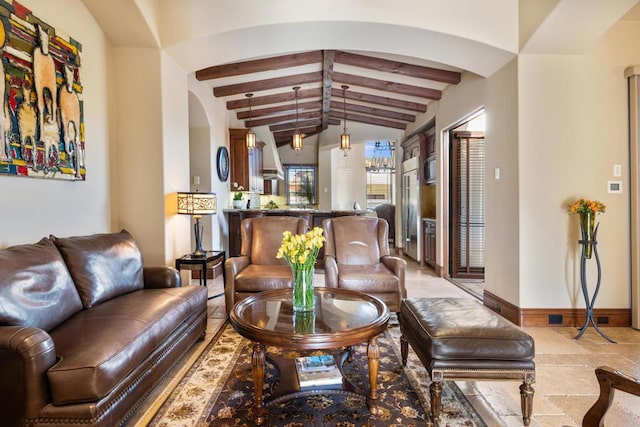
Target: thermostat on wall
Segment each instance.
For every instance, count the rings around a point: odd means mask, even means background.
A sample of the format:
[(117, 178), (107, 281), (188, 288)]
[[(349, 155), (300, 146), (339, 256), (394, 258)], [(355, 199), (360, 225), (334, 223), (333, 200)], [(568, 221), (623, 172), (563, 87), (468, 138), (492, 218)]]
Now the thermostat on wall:
[(608, 181), (607, 183), (607, 187), (608, 193), (622, 193), (622, 181)]

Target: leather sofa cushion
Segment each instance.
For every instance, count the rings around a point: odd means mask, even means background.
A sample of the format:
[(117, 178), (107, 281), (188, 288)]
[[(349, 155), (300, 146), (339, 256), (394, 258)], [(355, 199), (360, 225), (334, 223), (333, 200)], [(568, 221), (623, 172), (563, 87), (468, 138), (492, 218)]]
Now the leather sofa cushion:
[(260, 265), (250, 264), (236, 275), (235, 280), (235, 291), (243, 293), (250, 292), (257, 292), (274, 289), (280, 289), (293, 286), (293, 282), (291, 268), (287, 265)]
[(367, 293), (386, 292), (398, 292), (399, 286), (399, 279), (383, 264), (378, 263), (370, 265), (345, 265), (339, 264), (338, 269), (339, 275), (338, 279), (339, 285), (338, 287)]
[(207, 295), (206, 288), (198, 286), (185, 286), (176, 288), (139, 290), (119, 297), (78, 313), (50, 333), (55, 345), (59, 360), (47, 373), (54, 405), (96, 401), (107, 395), (116, 386), (178, 327), (191, 315), (202, 311), (206, 307)]
[(411, 330), (431, 359), (446, 360), (492, 360), (531, 361), (534, 356), (534, 341), (530, 336), (505, 319), (501, 317), (475, 300), (460, 298), (409, 298), (401, 302), (400, 315), (404, 328)]
[(0, 326), (30, 326), (49, 331), (82, 309), (80, 298), (62, 257), (50, 239), (44, 238), (37, 243), (15, 246), (0, 250)]
[(141, 253), (134, 239), (126, 230), (116, 233), (95, 234), (88, 236), (61, 238), (50, 236), (62, 255), (80, 295), (84, 307), (89, 308), (115, 297), (135, 290), (143, 288), (143, 262)]

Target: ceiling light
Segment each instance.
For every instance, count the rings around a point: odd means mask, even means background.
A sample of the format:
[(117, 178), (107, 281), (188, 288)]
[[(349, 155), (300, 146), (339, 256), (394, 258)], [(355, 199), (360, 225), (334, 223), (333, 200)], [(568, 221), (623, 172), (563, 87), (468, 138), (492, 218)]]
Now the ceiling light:
[(346, 85), (342, 85), (343, 93), (343, 109), (344, 113), (343, 120), (343, 132), (341, 135), (341, 142), (340, 147), (343, 152), (345, 157), (348, 155), (350, 148), (350, 136), (347, 132), (346, 125), (347, 121), (346, 114), (346, 90), (350, 87)]
[[(246, 145), (249, 150), (251, 150), (255, 148), (256, 144), (256, 135), (252, 130), (250, 127), (249, 129), (245, 136)], [(252, 93), (249, 93), (245, 95), (248, 99), (249, 105), (249, 118), (250, 120), (252, 116), (251, 111), (251, 99), (253, 95)]]
[(298, 86), (292, 88), (295, 92), (296, 116), (296, 125), (294, 133), (292, 137), (292, 147), (297, 155), (302, 148), (303, 144), (303, 139), (304, 135), (299, 132), (298, 125), (298, 90), (301, 88)]

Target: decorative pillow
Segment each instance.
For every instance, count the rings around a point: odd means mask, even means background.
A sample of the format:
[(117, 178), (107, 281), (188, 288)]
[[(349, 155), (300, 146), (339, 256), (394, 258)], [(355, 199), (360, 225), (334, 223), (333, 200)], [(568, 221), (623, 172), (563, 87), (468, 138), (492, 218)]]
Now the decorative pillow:
[(118, 233), (109, 233), (86, 236), (63, 238), (50, 236), (64, 258), (84, 306), (88, 308), (120, 295), (144, 288), (142, 255), (134, 239), (125, 229)]
[(82, 305), (79, 294), (74, 285), (70, 274), (61, 255), (49, 238), (44, 238), (37, 243), (10, 247), (0, 251), (0, 325), (7, 326), (33, 326), (47, 331), (51, 330), (82, 309)]

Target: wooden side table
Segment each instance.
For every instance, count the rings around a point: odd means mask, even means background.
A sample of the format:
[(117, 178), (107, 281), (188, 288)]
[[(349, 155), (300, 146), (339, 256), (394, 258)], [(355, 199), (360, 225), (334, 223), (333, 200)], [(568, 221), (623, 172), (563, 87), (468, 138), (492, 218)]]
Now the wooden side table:
[[(224, 267), (226, 256), (225, 251), (206, 251), (204, 256), (194, 256), (190, 254), (185, 255), (175, 260), (175, 268), (179, 271), (183, 269), (188, 270), (200, 270), (199, 283), (202, 286), (207, 287), (207, 268), (222, 265), (223, 284), (226, 284), (226, 275)], [(210, 297), (208, 299), (215, 298), (224, 295), (224, 292)]]

